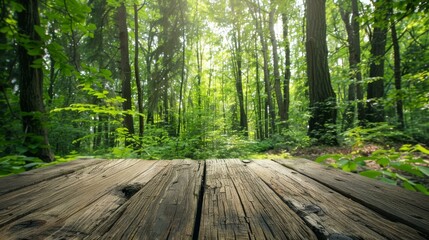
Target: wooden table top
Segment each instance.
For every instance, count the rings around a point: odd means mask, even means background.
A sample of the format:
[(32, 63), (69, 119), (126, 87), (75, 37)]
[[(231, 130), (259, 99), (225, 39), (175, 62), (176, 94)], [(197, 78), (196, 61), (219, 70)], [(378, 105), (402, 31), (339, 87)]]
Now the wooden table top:
[(286, 160), (255, 160), (219, 159), (202, 161), (184, 160), (168, 160), (152, 161), (131, 159), (125, 160), (82, 159), (46, 168), (38, 169), (16, 175), (0, 178), (0, 239), (291, 239), (429, 239), (429, 197), (354, 174), (340, 171), (304, 159)]

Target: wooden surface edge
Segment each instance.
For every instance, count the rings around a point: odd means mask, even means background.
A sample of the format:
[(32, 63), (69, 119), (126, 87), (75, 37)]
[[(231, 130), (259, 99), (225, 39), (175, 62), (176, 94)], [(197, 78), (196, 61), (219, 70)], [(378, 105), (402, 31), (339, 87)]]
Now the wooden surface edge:
[[(420, 193), (410, 191), (397, 186), (390, 185), (377, 180), (365, 177), (358, 174), (347, 172), (302, 158), (294, 158), (292, 159), (279, 159), (274, 161), (286, 167), (294, 170), (352, 199), (393, 221), (398, 221), (420, 231), (427, 236), (429, 236), (429, 197)], [(326, 174), (319, 174), (324, 171)]]

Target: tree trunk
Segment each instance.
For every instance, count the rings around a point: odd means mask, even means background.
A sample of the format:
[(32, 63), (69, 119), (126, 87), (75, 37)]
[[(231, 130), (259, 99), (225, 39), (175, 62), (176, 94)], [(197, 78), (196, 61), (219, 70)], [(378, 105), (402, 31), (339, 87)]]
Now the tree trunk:
[(134, 4), (134, 22), (135, 32), (134, 30), (135, 37), (134, 42), (135, 48), (134, 63), (135, 76), (137, 92), (138, 107), (139, 117), (139, 137), (141, 138), (143, 137), (144, 129), (143, 105), (143, 91), (141, 82), (140, 78), (139, 59), (139, 43), (138, 39), (139, 35), (138, 28), (139, 28), (138, 19), (138, 10), (137, 4)]
[(246, 112), (244, 103), (244, 99), (242, 79), (242, 58), (241, 35), (241, 28), (239, 20), (235, 10), (235, 4), (234, 0), (231, 0), (230, 5), (231, 3), (231, 9), (233, 16), (233, 37), (234, 45), (233, 54), (234, 52), (233, 60), (235, 64), (234, 68), (235, 82), (236, 90), (239, 103), (240, 125), (240, 131), (242, 131), (244, 136), (248, 136), (248, 125)]
[(349, 84), (348, 95), (348, 106), (345, 112), (344, 120), (346, 121), (344, 128), (347, 129), (353, 127), (356, 118), (356, 114), (359, 122), (365, 119), (365, 110), (363, 104), (363, 98), (362, 77), (359, 65), (360, 65), (361, 59), (359, 24), (359, 17), (358, 4), (357, 0), (351, 0), (351, 9), (345, 9), (341, 3), (340, 8), (341, 15), (345, 25), (348, 37), (349, 59), (350, 71), (350, 75), (351, 83)]
[(254, 37), (255, 51), (255, 71), (256, 91), (256, 110), (255, 108), (256, 114), (256, 123), (257, 133), (257, 138), (261, 140), (265, 138), (264, 126), (264, 122), (262, 120), (262, 105), (260, 80), (259, 65), (259, 56), (257, 46), (259, 45), (257, 44), (258, 40), (256, 33)]
[(307, 37), (306, 48), (307, 72), (309, 87), (311, 116), (309, 120), (309, 124), (308, 135), (312, 138), (318, 139), (318, 143), (332, 145), (337, 143), (335, 131), (336, 115), (336, 97), (331, 85), (327, 56), (326, 27), (326, 8), (325, 4), (326, 0), (307, 0), (307, 16), (306, 33)]
[(385, 120), (384, 113), (384, 108), (381, 101), (384, 96), (384, 59), (388, 24), (387, 20), (388, 14), (388, 8), (386, 5), (390, 5), (390, 0), (386, 2), (382, 2), (382, 0), (377, 0), (375, 3), (375, 9), (374, 13), (375, 15), (373, 35), (371, 41), (371, 60), (369, 77), (371, 78), (371, 82), (368, 84), (367, 91), (367, 101), (366, 120), (370, 122), (382, 122)]
[[(18, 29), (23, 38), (31, 44), (25, 44), (21, 41), (18, 45), (18, 56), (20, 75), (19, 81), (20, 101), (20, 106), (22, 113), (23, 130), (25, 135), (24, 140), (24, 144), (27, 148), (26, 155), (37, 157), (44, 161), (49, 162), (54, 160), (54, 155), (52, 154), (48, 139), (48, 135), (46, 127), (46, 115), (43, 100), (43, 85), (42, 56), (43, 52), (41, 48), (42, 45), (40, 36), (35, 32), (35, 27), (40, 25), (38, 6), (38, 0), (20, 0), (19, 3), (23, 6), (24, 10), (17, 13), (18, 19)], [(28, 52), (32, 52), (31, 56)]]
[(260, 7), (258, 2), (258, 7), (256, 10), (254, 15), (257, 32), (259, 36), (262, 48), (263, 65), (264, 79), (264, 84), (266, 96), (265, 103), (265, 109), (266, 129), (265, 133), (267, 138), (269, 133), (274, 133), (276, 127), (275, 124), (275, 116), (276, 118), (274, 106), (272, 100), (271, 88), (270, 77), (268, 62), (268, 48), (266, 39), (263, 32), (263, 26), (262, 24), (263, 18)]
[(276, 97), (278, 109), (278, 113), (280, 118), (281, 124), (279, 125), (285, 127), (286, 116), (286, 112), (284, 107), (283, 94), (282, 94), (280, 78), (279, 67), (278, 46), (274, 28), (274, 19), (275, 9), (272, 9), (269, 14), (269, 22), (270, 38), (272, 46), (273, 64), (274, 82), (274, 86)]
[(396, 95), (396, 111), (398, 120), (398, 124), (400, 129), (404, 129), (405, 127), (403, 108), (402, 94), (401, 83), (401, 63), (400, 48), (397, 34), (395, 22), (391, 19), (391, 32), (394, 54), (394, 68), (395, 88), (397, 92)]
[(287, 127), (287, 121), (289, 120), (289, 116), (290, 94), (290, 90), (291, 68), (290, 46), (289, 40), (288, 25), (288, 18), (286, 14), (282, 14), (283, 29), (283, 33), (285, 52), (285, 69), (283, 87), (283, 102), (285, 118), (284, 120)]
[[(122, 105), (123, 111), (131, 111), (132, 107), (131, 92), (131, 70), (129, 57), (128, 40), (128, 33), (126, 19), (127, 19), (126, 8), (123, 2), (117, 10), (117, 22), (119, 30), (120, 54), (120, 73), (122, 84), (122, 96), (125, 100)], [(124, 117), (124, 127), (128, 129), (128, 134), (134, 134), (133, 116), (127, 112)], [(127, 137), (126, 143), (125, 143), (128, 147), (131, 143)]]

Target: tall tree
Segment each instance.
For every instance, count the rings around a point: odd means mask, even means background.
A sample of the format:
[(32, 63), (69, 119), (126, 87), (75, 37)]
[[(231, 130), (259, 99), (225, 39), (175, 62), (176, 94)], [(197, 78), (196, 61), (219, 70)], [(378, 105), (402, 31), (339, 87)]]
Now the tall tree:
[[(125, 100), (122, 105), (123, 111), (131, 111), (132, 107), (131, 90), (131, 71), (129, 55), (128, 35), (127, 22), (126, 23), (127, 18), (126, 7), (123, 1), (117, 10), (117, 23), (119, 31), (120, 55), (120, 76), (122, 84), (122, 96)], [(130, 113), (126, 113), (124, 117), (124, 127), (127, 128), (129, 134), (134, 134), (134, 130), (133, 117)], [(131, 144), (127, 139), (126, 144), (127, 145)]]
[(244, 101), (243, 89), (242, 76), (242, 40), (241, 25), (239, 17), (236, 8), (238, 2), (235, 0), (230, 0), (231, 9), (233, 17), (232, 22), (233, 27), (232, 31), (233, 37), (233, 58), (234, 66), (235, 84), (238, 98), (239, 102), (240, 124), (240, 132), (241, 130), (245, 136), (248, 136), (248, 127), (247, 116)]
[(370, 122), (383, 122), (385, 119), (384, 107), (381, 101), (384, 96), (384, 61), (386, 42), (388, 27), (388, 12), (390, 8), (391, 0), (378, 0), (374, 2), (375, 11), (374, 9), (374, 26), (371, 42), (371, 59), (369, 77), (372, 79), (367, 88), (367, 101), (366, 120)]
[(392, 17), (390, 26), (391, 30), (391, 34), (393, 47), (394, 63), (394, 70), (395, 88), (397, 92), (396, 97), (397, 97), (396, 104), (396, 112), (398, 120), (398, 124), (400, 129), (404, 129), (405, 127), (404, 114), (403, 108), (402, 91), (401, 80), (402, 82), (401, 69), (401, 61), (400, 48), (399, 41), (396, 28), (396, 24), (394, 18), (393, 19)]
[(265, 115), (265, 137), (268, 137), (268, 133), (274, 133), (276, 127), (275, 124), (275, 120), (276, 116), (272, 98), (272, 88), (270, 80), (269, 61), (269, 57), (268, 46), (265, 34), (264, 33), (264, 27), (263, 23), (266, 19), (262, 11), (260, 2), (259, 1), (251, 6), (251, 10), (252, 16), (255, 22), (256, 31), (259, 37), (260, 43), (262, 47), (263, 69), (263, 74), (265, 94), (265, 105), (264, 109)]
[(352, 127), (356, 117), (357, 112), (357, 118), (359, 122), (364, 120), (365, 111), (363, 103), (363, 97), (362, 76), (360, 68), (361, 58), (360, 36), (359, 17), (358, 0), (347, 0), (339, 4), (341, 16), (346, 28), (348, 39), (350, 74), (351, 83), (349, 84), (348, 95), (349, 106), (346, 109), (344, 118), (346, 122), (346, 128)]
[(311, 116), (309, 120), (309, 124), (308, 135), (313, 138), (317, 139), (320, 144), (335, 144), (337, 143), (334, 125), (336, 122), (337, 109), (336, 111), (336, 97), (331, 84), (327, 56), (328, 52), (326, 38), (326, 0), (307, 0), (306, 4), (307, 10), (306, 33), (307, 37), (306, 46), (307, 74), (309, 87), (310, 99), (310, 106)]
[(286, 124), (289, 119), (289, 115), (290, 95), (290, 90), (291, 68), (291, 53), (290, 49), (289, 30), (289, 26), (288, 28), (289, 23), (287, 14), (282, 14), (283, 34), (284, 45), (285, 51), (285, 68), (284, 72), (283, 91), (283, 98), (284, 116), (284, 120)]
[(135, 3), (133, 7), (134, 7), (134, 57), (134, 65), (135, 77), (137, 92), (137, 97), (138, 103), (137, 101), (139, 116), (139, 138), (143, 137), (144, 129), (143, 105), (143, 93), (141, 81), (140, 76), (139, 61), (139, 24), (138, 13), (139, 9), (136, 3)]
[(20, 105), (22, 113), (22, 119), (24, 134), (25, 132), (24, 144), (28, 149), (27, 154), (41, 159), (48, 162), (54, 160), (48, 140), (48, 135), (46, 127), (46, 115), (43, 100), (43, 73), (42, 68), (43, 54), (41, 38), (36, 31), (36, 27), (40, 27), (39, 9), (37, 0), (20, 0), (19, 3), (23, 6), (24, 10), (17, 13), (18, 21), (18, 29), (20, 36), (18, 47), (18, 56), (20, 75), (19, 79)]
[(278, 109), (278, 115), (280, 116), (280, 120), (281, 122), (280, 126), (284, 126), (284, 124), (286, 120), (286, 112), (284, 106), (283, 94), (282, 94), (280, 77), (279, 66), (279, 61), (278, 46), (274, 27), (275, 21), (275, 17), (276, 11), (275, 6), (270, 7), (272, 8), (269, 13), (269, 21), (270, 39), (272, 46), (273, 63), (274, 83), (274, 89), (276, 97)]

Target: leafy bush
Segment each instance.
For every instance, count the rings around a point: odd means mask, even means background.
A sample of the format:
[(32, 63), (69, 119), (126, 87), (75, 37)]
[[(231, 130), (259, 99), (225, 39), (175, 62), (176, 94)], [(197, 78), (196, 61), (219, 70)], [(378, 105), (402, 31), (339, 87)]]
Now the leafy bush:
[[(341, 169), (348, 172), (358, 172), (360, 175), (380, 180), (389, 184), (396, 185), (400, 185), (409, 190), (421, 192), (429, 196), (429, 192), (426, 186), (417, 182), (429, 177), (429, 171), (428, 162), (423, 159), (429, 156), (429, 150), (418, 144), (414, 146), (405, 145), (400, 148), (400, 152), (398, 152), (393, 149), (387, 150), (381, 149), (374, 152), (369, 157), (350, 155), (332, 154), (320, 156), (315, 161), (321, 163), (326, 163), (333, 167)], [(411, 178), (418, 179), (414, 182)]]
[(73, 152), (63, 157), (56, 157), (55, 161), (48, 163), (42, 161), (41, 159), (33, 157), (29, 157), (21, 155), (11, 155), (5, 156), (0, 158), (0, 177), (19, 173), (33, 169), (52, 165), (77, 159), (78, 157), (77, 152)]
[(384, 123), (372, 123), (366, 127), (357, 126), (342, 133), (343, 140), (346, 145), (350, 145), (356, 147), (360, 147), (369, 142), (374, 143), (380, 143), (384, 145), (391, 143), (400, 142), (414, 142), (414, 140), (403, 132), (398, 130), (393, 126), (387, 123), (383, 122)]

